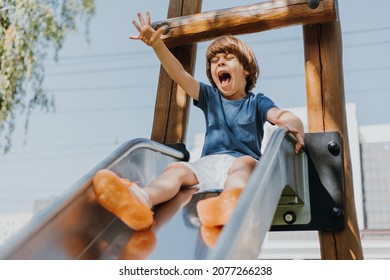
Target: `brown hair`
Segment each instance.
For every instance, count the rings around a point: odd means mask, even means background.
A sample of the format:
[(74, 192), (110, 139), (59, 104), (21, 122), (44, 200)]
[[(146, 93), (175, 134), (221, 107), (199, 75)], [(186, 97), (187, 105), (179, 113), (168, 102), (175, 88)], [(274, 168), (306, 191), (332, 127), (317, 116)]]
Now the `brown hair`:
[(206, 52), (206, 73), (209, 80), (212, 86), (216, 87), (216, 85), (212, 79), (211, 72), (211, 59), (220, 53), (230, 53), (235, 55), (243, 66), (244, 70), (248, 71), (249, 74), (247, 75), (246, 80), (247, 84), (246, 85), (245, 91), (248, 92), (254, 88), (256, 84), (257, 80), (259, 76), (259, 69), (257, 61), (254, 55), (252, 49), (248, 45), (237, 38), (233, 36), (229, 35), (224, 35), (214, 40), (209, 46)]

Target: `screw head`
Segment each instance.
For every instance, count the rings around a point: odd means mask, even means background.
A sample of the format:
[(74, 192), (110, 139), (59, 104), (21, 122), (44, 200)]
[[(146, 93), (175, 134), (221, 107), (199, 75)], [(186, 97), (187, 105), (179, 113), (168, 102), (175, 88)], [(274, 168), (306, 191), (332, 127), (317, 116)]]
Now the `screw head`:
[(342, 215), (342, 211), (341, 209), (337, 207), (333, 207), (331, 210), (331, 213), (330, 213), (332, 217), (337, 218), (338, 218)]
[(314, 9), (318, 7), (320, 3), (320, 0), (308, 0), (308, 6), (312, 9)]
[(341, 150), (340, 146), (337, 142), (333, 141), (332, 141), (328, 143), (328, 149), (330, 153), (334, 156), (338, 156), (340, 154)]
[(284, 213), (283, 217), (284, 221), (288, 224), (293, 224), (296, 220), (296, 214), (294, 212), (290, 211), (289, 211), (285, 213)]

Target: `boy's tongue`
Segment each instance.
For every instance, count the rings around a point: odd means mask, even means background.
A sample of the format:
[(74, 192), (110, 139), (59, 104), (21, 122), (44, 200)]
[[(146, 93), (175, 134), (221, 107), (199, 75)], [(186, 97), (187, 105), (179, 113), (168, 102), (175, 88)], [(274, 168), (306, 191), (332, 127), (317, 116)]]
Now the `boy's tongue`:
[(222, 85), (225, 85), (229, 83), (231, 79), (231, 78), (230, 74), (226, 73), (223, 73), (220, 77), (220, 81)]

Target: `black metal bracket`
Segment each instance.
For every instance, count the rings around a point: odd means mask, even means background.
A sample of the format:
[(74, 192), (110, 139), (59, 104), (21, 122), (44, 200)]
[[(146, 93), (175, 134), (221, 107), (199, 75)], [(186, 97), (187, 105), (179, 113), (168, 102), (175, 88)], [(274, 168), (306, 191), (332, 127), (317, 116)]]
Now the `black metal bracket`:
[(310, 199), (310, 221), (306, 224), (295, 224), (295, 211), (289, 211), (285, 216), (285, 225), (271, 225), (271, 231), (317, 230), (340, 230), (345, 228), (344, 201), (343, 197), (344, 191), (343, 142), (341, 135), (337, 132), (326, 132), (324, 133), (309, 133), (305, 134), (305, 150), (308, 160), (309, 191)]
[(179, 151), (183, 153), (184, 154), (184, 158), (181, 160), (188, 162), (190, 158), (190, 154), (186, 147), (187, 146), (183, 143), (171, 143), (169, 144), (164, 144), (167, 146), (174, 149)]

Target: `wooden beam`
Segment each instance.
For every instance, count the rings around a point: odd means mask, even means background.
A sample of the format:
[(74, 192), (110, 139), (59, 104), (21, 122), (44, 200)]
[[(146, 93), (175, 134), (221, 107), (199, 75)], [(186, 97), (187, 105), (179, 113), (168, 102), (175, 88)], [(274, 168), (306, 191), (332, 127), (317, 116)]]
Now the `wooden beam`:
[(243, 34), (252, 33), (300, 24), (301, 25), (328, 22), (336, 19), (335, 0), (321, 0), (319, 6), (314, 9), (309, 8), (307, 0), (275, 0), (273, 1), (263, 2), (256, 4), (205, 12), (187, 16), (178, 17), (154, 23), (155, 29), (163, 25), (167, 26), (168, 33), (164, 36), (164, 42), (170, 47), (178, 46), (212, 39), (219, 36), (227, 34)]
[[(151, 139), (158, 142), (167, 144), (174, 143), (181, 143), (185, 142), (189, 113), (190, 98), (186, 94), (177, 84), (173, 82), (165, 71), (161, 66), (156, 100), (153, 125)], [(168, 12), (168, 18), (179, 17), (200, 12), (202, 3), (202, 0), (171, 0)], [(178, 59), (186, 70), (193, 75), (195, 66), (196, 54), (196, 44), (188, 45), (185, 46), (169, 49)]]
[(342, 60), (342, 47), (340, 25), (339, 21), (337, 20), (332, 22), (313, 25), (308, 25), (303, 27), (305, 54), (306, 82), (308, 111), (308, 128), (309, 132), (315, 132), (338, 131), (341, 135), (343, 139), (345, 184), (344, 193), (344, 205), (346, 220), (346, 228), (341, 231), (325, 231), (319, 232), (322, 259), (362, 259), (363, 257), (359, 230), (357, 222), (354, 197), (351, 162), (348, 137), (346, 115)]

